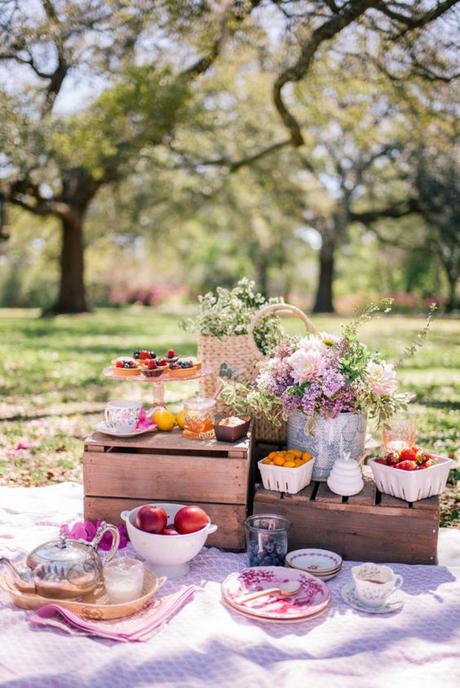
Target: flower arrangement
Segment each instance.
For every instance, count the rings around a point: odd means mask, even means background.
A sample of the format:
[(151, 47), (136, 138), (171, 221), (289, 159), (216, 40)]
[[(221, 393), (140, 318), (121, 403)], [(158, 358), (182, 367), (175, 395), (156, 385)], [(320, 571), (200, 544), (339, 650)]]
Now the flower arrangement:
[[(389, 312), (391, 300), (385, 299), (379, 303), (369, 306), (358, 319), (343, 327), (341, 337), (322, 332), (301, 338), (289, 338), (276, 348), (273, 356), (259, 365), (259, 374), (253, 387), (249, 389), (241, 385), (226, 382), (221, 397), (239, 413), (268, 416), (277, 424), (294, 412), (301, 411), (308, 417), (311, 431), (317, 415), (324, 419), (337, 417), (340, 413), (366, 413), (380, 424), (407, 405), (411, 396), (398, 391), (395, 365), (384, 360), (380, 352), (372, 352), (358, 338), (358, 327), (380, 310)], [(425, 328), (418, 336), (418, 341), (405, 351), (404, 357), (411, 355), (421, 346), (426, 335), (435, 306), (430, 311)]]
[[(281, 298), (273, 298), (267, 299), (255, 290), (255, 282), (243, 277), (233, 289), (217, 288), (215, 293), (211, 292), (198, 296), (199, 309), (196, 317), (182, 322), (182, 327), (187, 330), (197, 332), (202, 335), (214, 336), (221, 339), (227, 336), (246, 335), (252, 318), (256, 311), (268, 304), (282, 302)], [(267, 354), (280, 342), (282, 334), (280, 322), (277, 318), (263, 318), (254, 329), (255, 342), (262, 353)]]

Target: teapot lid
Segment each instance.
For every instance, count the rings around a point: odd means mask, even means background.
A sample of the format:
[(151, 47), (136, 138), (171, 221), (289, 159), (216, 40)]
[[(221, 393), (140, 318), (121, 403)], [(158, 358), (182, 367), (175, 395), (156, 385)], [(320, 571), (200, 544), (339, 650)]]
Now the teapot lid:
[(35, 548), (27, 557), (27, 565), (33, 568), (42, 563), (48, 563), (59, 564), (68, 567), (93, 559), (98, 556), (90, 543), (80, 540), (75, 540), (67, 538), (62, 532), (59, 539), (46, 542)]

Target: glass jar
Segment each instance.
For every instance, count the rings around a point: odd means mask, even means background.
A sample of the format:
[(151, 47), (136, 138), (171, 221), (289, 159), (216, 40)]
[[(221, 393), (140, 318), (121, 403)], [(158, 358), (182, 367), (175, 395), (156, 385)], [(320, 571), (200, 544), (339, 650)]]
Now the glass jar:
[(215, 415), (216, 403), (215, 399), (196, 396), (184, 401), (184, 417), (185, 422), (184, 431), (184, 435), (192, 439), (212, 439), (214, 436)]
[(257, 514), (247, 518), (245, 522), (248, 560), (250, 566), (283, 566), (285, 557), (288, 550), (288, 533), (291, 523), (288, 519), (282, 516), (274, 514)]
[(384, 452), (396, 451), (397, 452), (404, 448), (414, 445), (416, 440), (416, 416), (412, 411), (396, 413), (392, 416), (384, 423), (382, 431), (382, 447)]

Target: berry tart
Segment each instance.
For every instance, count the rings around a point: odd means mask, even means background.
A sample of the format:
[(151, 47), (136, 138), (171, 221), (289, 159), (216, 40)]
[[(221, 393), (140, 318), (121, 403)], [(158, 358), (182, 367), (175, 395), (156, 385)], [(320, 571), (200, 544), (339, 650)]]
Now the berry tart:
[(133, 358), (137, 361), (139, 366), (143, 365), (145, 361), (157, 359), (157, 355), (154, 351), (143, 350), (136, 350), (133, 354)]
[(176, 362), (171, 363), (169, 367), (169, 375), (172, 377), (186, 379), (194, 376), (198, 370), (200, 366), (191, 358), (178, 358)]
[(143, 376), (150, 378), (154, 378), (159, 377), (169, 368), (169, 365), (160, 365), (160, 361), (153, 359), (147, 359), (142, 361), (142, 365), (140, 366), (140, 370)]
[(136, 361), (133, 357), (123, 356), (116, 359), (112, 361), (112, 375), (119, 377), (129, 377), (139, 375), (140, 371)]

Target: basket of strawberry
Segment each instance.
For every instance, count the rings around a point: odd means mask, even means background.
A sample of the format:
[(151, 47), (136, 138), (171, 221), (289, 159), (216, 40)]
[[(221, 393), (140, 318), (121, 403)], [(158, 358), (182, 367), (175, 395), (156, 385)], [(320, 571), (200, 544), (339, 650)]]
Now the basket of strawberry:
[(443, 493), (445, 489), (452, 460), (448, 458), (435, 455), (415, 445), (410, 447), (405, 447), (398, 451), (390, 451), (385, 456), (369, 461), (377, 488), (382, 492), (407, 501), (412, 502)]

